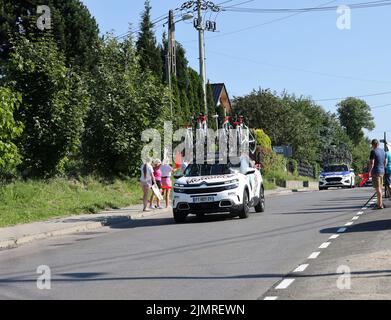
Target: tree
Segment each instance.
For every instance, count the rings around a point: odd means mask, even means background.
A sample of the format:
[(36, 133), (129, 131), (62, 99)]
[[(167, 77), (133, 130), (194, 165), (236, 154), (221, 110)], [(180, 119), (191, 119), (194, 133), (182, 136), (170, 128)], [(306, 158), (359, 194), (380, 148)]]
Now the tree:
[(11, 40), (21, 34), (32, 41), (40, 32), (36, 25), (37, 17), (37, 4), (43, 4), (48, 5), (51, 10), (51, 31), (58, 46), (64, 55), (67, 66), (77, 67), (83, 71), (91, 71), (97, 63), (97, 50), (99, 43), (99, 33), (98, 26), (95, 20), (88, 11), (87, 7), (78, 0), (48, 0), (44, 2), (40, 1), (18, 0), (0, 0), (0, 42), (0, 59), (3, 63), (9, 59), (9, 55), (11, 48)]
[(163, 77), (163, 65), (161, 57), (161, 50), (157, 45), (156, 40), (153, 29), (153, 25), (151, 19), (151, 11), (150, 0), (145, 0), (145, 9), (142, 15), (142, 20), (140, 26), (140, 30), (138, 39), (136, 43), (137, 52), (139, 56), (141, 69), (143, 72), (150, 71), (154, 74), (159, 81), (162, 81)]
[(133, 176), (137, 174), (140, 166), (142, 145), (141, 140), (141, 134), (145, 129), (154, 128), (163, 128), (163, 121), (169, 119), (169, 93), (167, 88), (162, 85), (150, 71), (142, 72), (131, 37), (127, 38), (123, 43), (118, 43), (113, 36), (108, 35), (102, 45), (101, 56), (101, 62), (98, 66), (93, 78), (91, 86), (93, 88), (91, 108), (87, 117), (85, 133), (83, 139), (83, 155), (89, 170), (106, 175), (122, 175)]
[(88, 95), (85, 89), (85, 85), (79, 76), (65, 66), (65, 57), (57, 51), (57, 47), (50, 34), (39, 37), (36, 41), (31, 41), (23, 37), (17, 39), (7, 70), (7, 83), (22, 95), (23, 103), (22, 107), (17, 114), (17, 119), (24, 124), (24, 132), (16, 142), (24, 160), (21, 167), (25, 175), (39, 177), (51, 176), (57, 172), (59, 163), (78, 150), (80, 142), (80, 137), (83, 130), (83, 118), (88, 106)]
[(373, 130), (375, 127), (374, 119), (371, 114), (371, 110), (369, 106), (365, 101), (355, 98), (347, 98), (339, 103), (337, 106), (338, 108), (338, 113), (341, 124), (345, 129), (347, 134), (350, 138), (354, 144), (359, 144), (364, 137), (363, 129)]
[(0, 87), (0, 181), (10, 175), (14, 173), (17, 166), (21, 160), (17, 147), (14, 143), (14, 140), (21, 135), (23, 128), (22, 123), (14, 119), (14, 112), (19, 109), (22, 100), (20, 94), (16, 94), (8, 88)]

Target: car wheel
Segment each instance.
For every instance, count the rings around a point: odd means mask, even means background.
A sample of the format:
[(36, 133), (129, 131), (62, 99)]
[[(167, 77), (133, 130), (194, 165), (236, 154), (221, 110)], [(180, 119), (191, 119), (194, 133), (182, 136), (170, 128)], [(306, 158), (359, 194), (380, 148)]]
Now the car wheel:
[(187, 214), (181, 213), (175, 210), (173, 212), (174, 219), (176, 223), (182, 223), (186, 222)]
[(249, 217), (249, 210), (250, 212), (248, 197), (246, 190), (245, 189), (243, 196), (243, 205), (241, 211), (239, 213), (239, 218), (241, 219), (245, 219)]
[(264, 212), (265, 210), (265, 197), (263, 185), (262, 187), (261, 185), (259, 199), (259, 203), (255, 206), (255, 210), (257, 213)]

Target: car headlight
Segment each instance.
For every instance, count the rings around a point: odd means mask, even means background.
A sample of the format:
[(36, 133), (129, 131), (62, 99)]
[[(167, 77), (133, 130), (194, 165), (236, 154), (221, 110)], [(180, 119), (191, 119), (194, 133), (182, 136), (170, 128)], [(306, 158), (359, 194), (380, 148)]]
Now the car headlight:
[(230, 190), (239, 188), (239, 183), (237, 183), (235, 184), (229, 185), (225, 187), (225, 190)]
[(175, 182), (174, 187), (179, 187), (180, 188), (184, 187), (184, 185), (176, 183)]
[(239, 183), (239, 180), (237, 179), (233, 179), (235, 180), (232, 180), (225, 182), (226, 185), (229, 184)]

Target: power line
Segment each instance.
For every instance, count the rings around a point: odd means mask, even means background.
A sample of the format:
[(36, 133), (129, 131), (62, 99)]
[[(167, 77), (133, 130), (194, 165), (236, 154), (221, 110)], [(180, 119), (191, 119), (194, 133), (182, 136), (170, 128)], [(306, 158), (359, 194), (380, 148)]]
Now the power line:
[(391, 106), (391, 104), (385, 104), (383, 105), (382, 105), (371, 107), (371, 109), (377, 109)]
[[(315, 74), (327, 77), (338, 78), (363, 82), (389, 84), (391, 81), (383, 81), (370, 79), (366, 79), (349, 76), (326, 73), (321, 72), (312, 70), (303, 69), (295, 67), (278, 65), (266, 63), (251, 59), (248, 58), (230, 55), (212, 50), (208, 50), (208, 52), (217, 55), (229, 58), (238, 61), (247, 61), (254, 64), (263, 65), (268, 67), (284, 69), (300, 72), (306, 73)], [(193, 46), (188, 46), (191, 47)]]
[[(351, 97), (358, 98), (362, 98), (378, 96), (387, 95), (391, 94), (391, 91), (386, 91), (388, 92), (383, 92), (371, 94), (363, 95), (353, 96)], [(339, 97), (337, 98), (330, 98), (324, 99), (314, 100), (314, 102), (319, 102), (336, 101), (346, 99), (346, 97)]]
[[(269, 13), (267, 14), (274, 13), (297, 13), (316, 12), (320, 12), (333, 11), (337, 10), (340, 6), (332, 6), (324, 7), (326, 6), (318, 7), (296, 8), (239, 8), (231, 6), (221, 8), (222, 11), (226, 11), (248, 13), (260, 13), (264, 14)], [(383, 0), (381, 1), (375, 1), (359, 3), (347, 4), (346, 6), (352, 9), (358, 9), (380, 7), (387, 6), (391, 6), (390, 0)]]
[[(222, 34), (207, 38), (208, 39), (213, 39), (227, 36), (235, 34), (254, 29), (267, 25), (286, 20), (298, 15), (302, 14), (304, 12), (298, 12), (291, 14), (279, 18), (264, 22), (265, 23), (258, 24), (240, 29), (238, 30)], [(329, 1), (321, 4), (317, 7), (320, 7), (336, 2), (336, 0), (332, 0), (334, 1)], [(188, 42), (192, 42), (194, 41), (190, 41)]]

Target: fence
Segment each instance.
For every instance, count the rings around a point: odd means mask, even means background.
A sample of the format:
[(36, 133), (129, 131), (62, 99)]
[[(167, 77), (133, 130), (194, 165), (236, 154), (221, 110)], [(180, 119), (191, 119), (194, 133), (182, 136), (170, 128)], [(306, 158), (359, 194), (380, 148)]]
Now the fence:
[(298, 165), (298, 173), (300, 176), (313, 178), (316, 179), (316, 169), (312, 166), (308, 164), (301, 161), (300, 161)]

